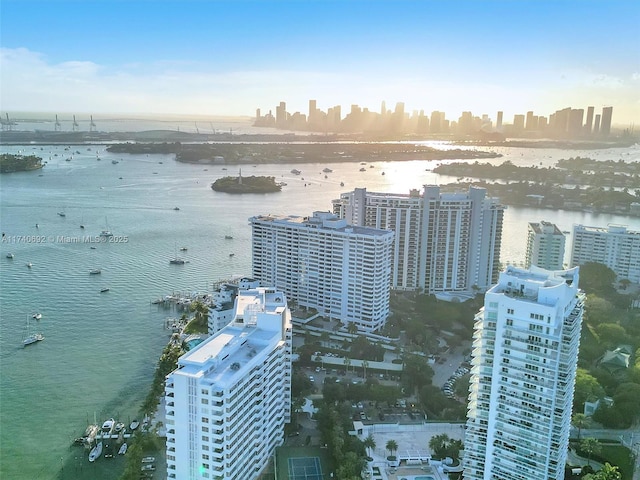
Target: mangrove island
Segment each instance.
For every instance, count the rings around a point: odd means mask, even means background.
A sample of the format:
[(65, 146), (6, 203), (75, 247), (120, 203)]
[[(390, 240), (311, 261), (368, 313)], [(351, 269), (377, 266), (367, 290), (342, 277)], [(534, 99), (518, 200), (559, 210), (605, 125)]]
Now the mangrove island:
[(243, 176), (233, 177), (228, 176), (216, 180), (211, 185), (212, 190), (220, 192), (236, 194), (251, 193), (271, 193), (281, 191), (282, 184), (275, 182), (275, 177), (269, 176), (259, 176), (241, 177)]

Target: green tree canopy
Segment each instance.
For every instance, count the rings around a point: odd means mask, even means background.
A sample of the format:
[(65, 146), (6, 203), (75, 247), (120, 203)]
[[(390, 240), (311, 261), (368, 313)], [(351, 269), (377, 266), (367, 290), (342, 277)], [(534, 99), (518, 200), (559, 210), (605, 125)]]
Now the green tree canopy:
[(610, 268), (603, 264), (595, 262), (587, 262), (580, 266), (580, 286), (585, 292), (590, 293), (605, 294), (610, 293), (614, 290), (613, 283), (615, 281), (616, 277), (615, 273)]
[(403, 382), (408, 388), (412, 392), (423, 387), (431, 383), (434, 372), (430, 365), (429, 366), (425, 357), (418, 355), (407, 355), (405, 359), (403, 372), (402, 375)]
[(574, 411), (583, 411), (585, 401), (595, 401), (604, 397), (605, 393), (604, 390), (595, 377), (586, 370), (578, 367), (576, 377), (574, 395)]
[(627, 332), (623, 327), (615, 323), (600, 323), (594, 328), (599, 337), (601, 342), (605, 344), (608, 348), (612, 348), (624, 343), (628, 340)]

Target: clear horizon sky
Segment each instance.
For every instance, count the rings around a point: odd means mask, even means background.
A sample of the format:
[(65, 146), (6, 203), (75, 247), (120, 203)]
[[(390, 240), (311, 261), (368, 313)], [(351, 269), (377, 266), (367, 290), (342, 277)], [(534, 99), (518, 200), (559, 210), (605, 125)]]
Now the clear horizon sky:
[(405, 110), (444, 111), (449, 119), (456, 120), (464, 110), (495, 119), (497, 110), (504, 111), (505, 124), (527, 111), (546, 116), (565, 107), (579, 108), (613, 106), (613, 123), (623, 126), (640, 122), (640, 2), (629, 0), (534, 0), (386, 0), (307, 0), (285, 1), (255, 0), (0, 0), (0, 111), (7, 112), (162, 114), (186, 114), (216, 116), (253, 116), (258, 107), (265, 114), (283, 100), (289, 112), (308, 113), (308, 99), (315, 99), (321, 111), (340, 104), (344, 116), (353, 104), (379, 112), (383, 100), (389, 110), (404, 101)]

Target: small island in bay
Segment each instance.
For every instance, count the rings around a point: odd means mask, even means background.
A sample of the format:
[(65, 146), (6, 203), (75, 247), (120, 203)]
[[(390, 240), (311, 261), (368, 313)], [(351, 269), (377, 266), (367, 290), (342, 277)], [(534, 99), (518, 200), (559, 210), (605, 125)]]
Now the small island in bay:
[(7, 173), (36, 170), (42, 168), (43, 169), (42, 158), (32, 155), (27, 156), (23, 155), (5, 154), (0, 154), (0, 173)]
[(269, 176), (257, 176), (243, 177), (240, 175), (237, 177), (226, 177), (220, 178), (211, 184), (212, 190), (220, 192), (237, 194), (248, 193), (271, 193), (281, 191), (282, 184), (276, 182), (275, 177)]

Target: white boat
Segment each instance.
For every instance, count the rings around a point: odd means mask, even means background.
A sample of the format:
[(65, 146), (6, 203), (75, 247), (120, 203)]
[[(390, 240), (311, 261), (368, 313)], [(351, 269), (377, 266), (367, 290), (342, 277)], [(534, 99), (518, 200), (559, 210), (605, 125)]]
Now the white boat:
[(94, 269), (89, 271), (89, 273), (92, 275), (101, 274), (101, 270), (99, 269)]
[(170, 264), (175, 265), (184, 265), (185, 263), (186, 262), (182, 259), (178, 258), (177, 253), (177, 246), (173, 248), (175, 248), (175, 254), (174, 258), (169, 261)]
[(41, 334), (39, 333), (35, 333), (26, 337), (23, 341), (23, 346), (27, 346), (40, 341), (44, 340), (45, 337)]
[(124, 429), (125, 428), (125, 424), (121, 422), (117, 422), (115, 426), (115, 432), (118, 433)]
[(110, 288), (109, 287), (105, 287), (101, 289), (100, 292), (100, 293), (104, 293), (109, 292)]
[(128, 446), (126, 442), (124, 443), (123, 443), (119, 449), (118, 454), (118, 455), (122, 455), (126, 454), (126, 453)]
[(23, 339), (22, 344), (23, 342), (23, 347), (42, 341), (45, 337), (40, 333), (35, 333), (31, 334), (30, 331), (30, 327), (29, 320), (27, 317), (27, 328), (26, 326), (27, 331), (26, 332), (27, 336)]
[(34, 313), (32, 316), (33, 319), (40, 320), (42, 318), (42, 314), (40, 313)]
[(291, 173), (296, 175), (300, 175), (301, 173), (301, 171), (294, 168), (294, 169), (291, 170)]
[(327, 167), (323, 169), (323, 172), (328, 173), (334, 172), (333, 171), (333, 170)]
[(139, 426), (140, 424), (139, 420), (135, 419), (130, 423), (129, 429), (132, 431), (136, 430)]
[(30, 268), (34, 265), (30, 262), (29, 262), (25, 265), (29, 268)]
[(148, 457), (143, 457), (141, 461), (143, 463), (152, 463), (156, 461), (155, 457), (151, 456), (146, 456)]
[(15, 258), (14, 257), (14, 254), (12, 253), (7, 253), (6, 256), (6, 258), (11, 259)]
[(105, 220), (106, 228), (101, 231), (100, 236), (103, 237), (112, 237), (113, 235), (113, 234), (108, 227), (108, 224), (105, 216)]
[(101, 428), (101, 432), (104, 433), (110, 434), (115, 426), (115, 421), (112, 417), (104, 422)]
[(188, 249), (187, 247), (183, 246), (182, 248), (181, 246), (179, 250), (182, 251), (187, 251)]
[(89, 460), (90, 462), (94, 462), (102, 453), (102, 449), (103, 445), (102, 442), (98, 442), (95, 447), (92, 448), (89, 455)]

